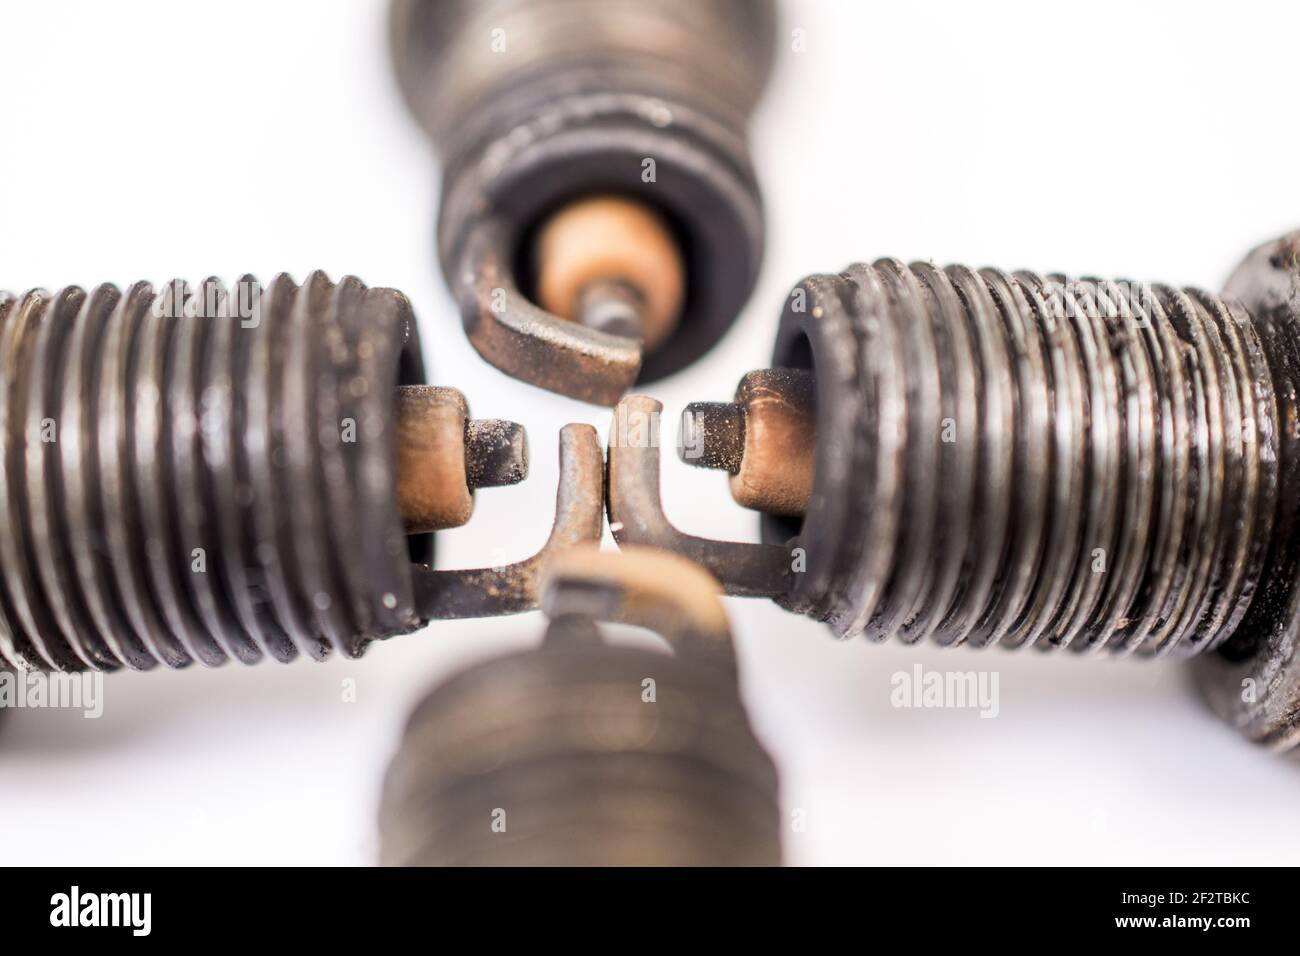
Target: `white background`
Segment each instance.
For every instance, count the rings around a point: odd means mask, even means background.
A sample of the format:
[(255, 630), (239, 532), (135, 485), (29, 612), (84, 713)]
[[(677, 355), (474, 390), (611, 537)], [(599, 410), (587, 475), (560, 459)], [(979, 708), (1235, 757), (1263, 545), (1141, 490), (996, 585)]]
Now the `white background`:
[[(1291, 3), (973, 3), (787, 2), (779, 66), (753, 132), (770, 218), (763, 280), (729, 337), (703, 362), (655, 388), (673, 422), (686, 400), (728, 398), (741, 373), (765, 363), (784, 293), (801, 275), (883, 255), (1218, 285), (1250, 247), (1297, 225), (1295, 67), (1300, 8)], [(433, 260), (432, 232), (437, 176), (430, 149), (403, 110), (389, 72), (382, 2), (43, 2), (0, 6), (0, 288), (290, 272), (300, 279), (315, 267), (406, 290), (418, 311), (434, 381), (464, 389), (476, 414), (521, 420), (532, 436), (533, 474), (524, 486), (481, 493), (471, 525), (440, 538), (444, 566), (494, 564), (529, 554), (546, 536), (555, 477), (555, 432), (568, 420), (607, 425), (607, 413), (507, 380), (469, 348)], [(1300, 861), (1300, 766), (1248, 747), (1201, 708), (1178, 665), (835, 643), (820, 626), (759, 603), (730, 601), (752, 717), (781, 766), (785, 811), (805, 810), (807, 830), (785, 838), (791, 863), (1247, 863)], [(372, 863), (378, 783), (407, 709), (430, 684), (466, 663), (535, 641), (542, 621), (535, 616), (443, 625), (375, 647), (363, 661), (110, 676), (103, 720), (59, 712), (15, 712), (0, 726), (0, 863)], [(891, 708), (890, 675), (919, 661), (927, 668), (994, 669), (1000, 674), (1000, 716)], [(729, 502), (723, 478), (666, 461), (663, 486), (670, 517), (696, 534), (754, 539), (756, 520)], [(359, 702), (341, 703), (341, 681), (356, 679)], [(792, 28), (805, 30), (806, 52), (790, 52)]]

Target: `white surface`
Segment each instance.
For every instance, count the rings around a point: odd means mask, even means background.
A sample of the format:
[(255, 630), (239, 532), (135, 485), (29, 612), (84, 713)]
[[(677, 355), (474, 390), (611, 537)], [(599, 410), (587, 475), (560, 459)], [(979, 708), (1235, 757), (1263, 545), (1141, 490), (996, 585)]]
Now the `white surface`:
[[(1288, 4), (787, 2), (783, 31), (806, 30), (806, 52), (783, 51), (754, 133), (770, 218), (765, 272), (748, 310), (708, 359), (656, 389), (672, 422), (686, 400), (728, 397), (740, 373), (764, 364), (784, 292), (801, 275), (883, 255), (1218, 285), (1248, 248), (1297, 224), (1294, 58), (1300, 8)], [(390, 82), (382, 2), (44, 2), (0, 5), (0, 288), (289, 271), (300, 279), (314, 267), (404, 289), (416, 304), (435, 381), (464, 389), (476, 415), (517, 418), (530, 429), (535, 467), (526, 486), (483, 493), (470, 527), (442, 536), (441, 562), (462, 567), (522, 557), (545, 538), (555, 475), (554, 432), (568, 420), (606, 425), (607, 413), (516, 384), (483, 364), (466, 343), (432, 257), (435, 166)], [(786, 811), (805, 810), (806, 830), (786, 837), (792, 863), (1294, 863), (1300, 860), (1300, 767), (1249, 748), (1200, 709), (1177, 666), (834, 643), (820, 626), (757, 603), (730, 602), (756, 725), (782, 765)], [(0, 863), (370, 863), (378, 781), (406, 709), (426, 686), (465, 663), (534, 641), (542, 624), (535, 617), (444, 625), (375, 648), (363, 662), (112, 676), (103, 720), (51, 712), (17, 712), (0, 727)], [(928, 669), (997, 670), (1001, 715), (891, 708), (890, 675), (919, 661)], [(663, 485), (670, 515), (685, 529), (714, 536), (754, 537), (755, 519), (729, 503), (721, 477), (666, 462)], [(358, 703), (341, 703), (341, 681), (357, 680)]]

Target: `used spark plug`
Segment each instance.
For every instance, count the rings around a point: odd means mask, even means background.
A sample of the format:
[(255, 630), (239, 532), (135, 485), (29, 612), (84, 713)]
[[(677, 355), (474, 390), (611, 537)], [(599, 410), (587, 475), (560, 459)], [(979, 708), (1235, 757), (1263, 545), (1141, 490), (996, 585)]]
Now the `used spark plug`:
[[(604, 554), (591, 547), (560, 552), (547, 564), (543, 605), (551, 621), (540, 648), (491, 660), (454, 676), (430, 693), (414, 711), (386, 777), (380, 814), (381, 862), (387, 865), (778, 865), (781, 857), (776, 768), (751, 729), (738, 689), (735, 655), (716, 582), (691, 562), (670, 554), (643, 549)], [(607, 644), (595, 622), (614, 621), (646, 627), (664, 637), (674, 653)]]
[[(301, 286), (280, 275), (264, 291), (248, 276), (229, 291), (214, 279), (193, 290), (177, 282), (156, 291), (146, 284), (0, 295), (0, 667), (64, 670), (132, 668), (325, 657), (331, 651), (358, 657), (371, 640), (413, 630), (432, 618), (509, 613), (536, 606), (539, 557), (500, 569), (433, 571), (431, 531), (463, 525), (471, 513), (473, 488), (518, 482), (527, 472), (527, 448), (520, 425), (472, 420), (459, 392), (426, 386), (411, 306), (401, 293), (314, 274)], [(571, 424), (561, 434), (562, 475), (550, 548), (600, 536), (602, 489), (600, 450), (593, 428)]]
[(652, 382), (694, 361), (720, 338), (745, 303), (756, 277), (763, 244), (761, 203), (745, 140), (746, 122), (764, 86), (773, 56), (775, 12), (770, 0), (395, 0), (391, 20), (393, 55), (403, 94), (442, 157), (442, 198), (436, 239), (443, 272), (458, 302), (469, 339), (486, 360), (516, 378), (579, 399), (611, 406), (635, 381)]
[(1100, 653), (1192, 657), (1199, 683), (1216, 712), (1251, 739), (1283, 751), (1300, 741), (1300, 232), (1254, 250), (1229, 281), (1226, 295), (1142, 284), (881, 261), (803, 280), (792, 293), (778, 330), (773, 367), (744, 377), (732, 404), (692, 404), (683, 415), (683, 458), (729, 472), (736, 501), (762, 512), (762, 544), (725, 543), (684, 536), (666, 521), (659, 500), (656, 440), (627, 441), (629, 420), (656, 421), (660, 403), (632, 396), (617, 408), (609, 453), (608, 515), (617, 540), (674, 549), (703, 563), (732, 594), (769, 596), (788, 609), (825, 621), (838, 636)]

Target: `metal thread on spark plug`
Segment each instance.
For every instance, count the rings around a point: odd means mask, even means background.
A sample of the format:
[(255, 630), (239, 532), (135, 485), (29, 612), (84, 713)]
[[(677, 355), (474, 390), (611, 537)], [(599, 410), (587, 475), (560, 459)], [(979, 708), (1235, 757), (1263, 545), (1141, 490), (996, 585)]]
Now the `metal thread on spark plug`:
[(347, 279), (336, 286), (318, 272), (300, 287), (282, 275), (263, 292), (247, 277), (233, 295), (212, 279), (194, 290), (173, 283), (159, 292), (146, 285), (29, 293), (0, 300), (0, 459), (0, 655), (17, 666), (60, 669), (172, 666), (325, 656), (331, 649), (356, 656), (371, 637), (416, 626), (406, 536), (391, 491), (394, 389), (423, 375), (408, 305), (400, 294)]
[[(423, 369), (410, 305), (401, 293), (314, 273), (302, 286), (281, 275), (264, 290), (247, 276), (232, 291), (211, 279), (194, 290), (175, 282), (158, 291), (141, 282), (123, 292), (112, 285), (0, 296), (0, 667), (64, 670), (168, 667), (360, 654), (373, 639), (413, 630), (433, 617), (510, 613), (536, 605), (536, 558), (489, 571), (433, 571), (430, 531), (466, 522), (474, 488), (514, 483), (527, 473), (527, 445), (514, 423), (473, 421), (459, 392), (421, 385)], [(561, 436), (562, 482), (553, 546), (599, 535), (600, 451), (590, 427), (569, 426)]]
[(797, 578), (789, 603), (806, 607), (841, 633), (942, 642), (1192, 655), (1223, 642), (1238, 626), (1260, 581), (1273, 528), (1278, 478), (1278, 417), (1265, 343), (1278, 344), (1239, 307), (1209, 293), (1003, 273), (885, 262), (850, 269), (835, 281), (839, 293), (864, 309), (850, 334), (863, 385), (848, 408), (827, 407), (817, 426), (833, 442), (838, 415), (852, 416), (861, 435), (844, 464), (859, 478), (839, 503), (848, 531), (834, 538), (838, 557), (827, 563), (817, 543), (831, 536), (823, 513), (810, 502), (801, 535), (810, 541), (809, 575)]
[[(668, 525), (657, 502), (657, 452), (611, 444), (609, 511), (621, 541), (678, 546), (707, 563), (732, 593), (762, 594), (827, 623), (837, 635), (940, 643), (1194, 658), (1216, 709), (1253, 738), (1285, 749), (1300, 740), (1300, 652), (1297, 648), (1300, 476), (1300, 325), (1296, 311), (1297, 241), (1294, 235), (1253, 252), (1225, 295), (1124, 282), (879, 261), (803, 280), (791, 296), (777, 338), (773, 369), (746, 375), (729, 410), (703, 405), (688, 407), (682, 427), (687, 460), (732, 472), (751, 474), (749, 505), (763, 512), (763, 545), (729, 544), (688, 537)], [(774, 436), (750, 462), (756, 420)], [(630, 397), (619, 410), (654, 411), (658, 403)], [(802, 435), (802, 445), (775, 440), (781, 434)], [(1246, 677), (1259, 692), (1242, 694)]]

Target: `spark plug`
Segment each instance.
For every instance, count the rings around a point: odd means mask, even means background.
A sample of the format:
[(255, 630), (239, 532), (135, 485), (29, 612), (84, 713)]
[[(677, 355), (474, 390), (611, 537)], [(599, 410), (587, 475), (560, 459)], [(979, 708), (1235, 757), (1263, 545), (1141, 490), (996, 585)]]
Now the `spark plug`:
[(1228, 282), (1226, 295), (1136, 283), (880, 261), (802, 280), (786, 303), (771, 368), (746, 375), (732, 403), (691, 405), (683, 416), (683, 458), (728, 472), (735, 500), (762, 513), (762, 544), (716, 542), (684, 535), (668, 524), (659, 501), (657, 439), (626, 440), (629, 418), (657, 422), (659, 402), (631, 396), (617, 408), (609, 453), (609, 516), (616, 539), (672, 549), (696, 559), (720, 578), (728, 593), (761, 596), (827, 623), (836, 635), (957, 645), (1193, 658), (1197, 679), (1215, 711), (1251, 739), (1283, 751), (1300, 744), (1300, 312), (1300, 233), (1254, 250)]
[[(551, 620), (540, 647), (481, 663), (446, 680), (415, 708), (386, 776), (380, 813), (381, 861), (387, 865), (779, 865), (781, 858), (778, 783), (775, 767), (751, 728), (739, 693), (735, 652), (714, 579), (682, 557), (640, 548), (614, 554), (580, 546), (554, 555), (545, 572), (543, 605)], [(602, 620), (646, 627), (666, 640), (674, 653), (610, 644), (597, 625)]]
[[(220, 284), (78, 288), (0, 295), (0, 668), (54, 670), (174, 667), (361, 654), (372, 640), (415, 630), (431, 619), (511, 613), (536, 607), (540, 555), (511, 566), (477, 570), (433, 570), (431, 532), (466, 523), (474, 488), (516, 483), (528, 472), (526, 436), (515, 423), (473, 420), (459, 392), (427, 386), (411, 306), (401, 293), (313, 273), (301, 287), (282, 274), (264, 290), (249, 276), (229, 290)], [(550, 548), (599, 537), (602, 493), (600, 450), (593, 428), (572, 424), (561, 433), (562, 475)]]
[(775, 14), (771, 0), (477, 0), (397, 0), (392, 7), (391, 38), (397, 74), (409, 107), (436, 145), (442, 164), (442, 198), (437, 229), (438, 255), (473, 345), (490, 363), (521, 380), (585, 401), (611, 406), (636, 381), (653, 382), (695, 361), (721, 337), (743, 306), (755, 281), (764, 240), (760, 198), (745, 139), (745, 126), (765, 83), (773, 56)]

